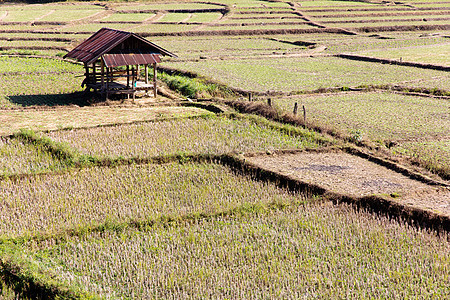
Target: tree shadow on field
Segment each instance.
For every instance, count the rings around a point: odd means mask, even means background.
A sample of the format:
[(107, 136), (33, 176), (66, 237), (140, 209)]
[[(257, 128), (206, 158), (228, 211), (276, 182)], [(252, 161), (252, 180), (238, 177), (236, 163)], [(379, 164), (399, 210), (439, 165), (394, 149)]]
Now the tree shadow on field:
[(16, 95), (7, 97), (11, 103), (24, 107), (29, 106), (62, 106), (69, 105), (86, 106), (98, 101), (94, 94), (85, 92), (76, 92), (72, 93), (61, 94), (33, 95)]

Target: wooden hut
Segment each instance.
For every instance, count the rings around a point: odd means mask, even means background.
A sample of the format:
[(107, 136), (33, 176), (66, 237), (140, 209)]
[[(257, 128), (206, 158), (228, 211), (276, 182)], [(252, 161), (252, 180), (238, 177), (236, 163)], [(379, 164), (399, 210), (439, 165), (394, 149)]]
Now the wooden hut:
[[(132, 95), (134, 100), (136, 91), (142, 90), (148, 93), (151, 89), (155, 98), (157, 94), (157, 65), (161, 60), (161, 56), (177, 57), (174, 54), (160, 47), (133, 33), (106, 28), (102, 28), (63, 57), (73, 58), (83, 63), (85, 68), (85, 78), (82, 85), (85, 85), (88, 90), (92, 89), (96, 92), (99, 92), (107, 97), (112, 94), (123, 94)], [(149, 83), (149, 66), (153, 67), (153, 80)], [(144, 66), (144, 73), (142, 76), (140, 66)]]

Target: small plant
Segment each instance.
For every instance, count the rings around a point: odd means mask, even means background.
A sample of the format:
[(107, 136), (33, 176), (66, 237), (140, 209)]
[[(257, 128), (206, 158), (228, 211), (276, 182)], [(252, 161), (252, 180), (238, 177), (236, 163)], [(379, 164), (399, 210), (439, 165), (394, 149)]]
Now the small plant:
[(350, 133), (350, 140), (355, 143), (362, 142), (363, 138), (363, 134), (362, 130), (358, 129), (354, 130), (351, 130)]

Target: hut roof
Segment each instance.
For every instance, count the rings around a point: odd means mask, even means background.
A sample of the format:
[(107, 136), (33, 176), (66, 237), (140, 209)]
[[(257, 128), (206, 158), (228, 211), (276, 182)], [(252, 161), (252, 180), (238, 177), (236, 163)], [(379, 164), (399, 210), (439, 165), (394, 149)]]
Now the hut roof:
[(107, 28), (102, 28), (68, 53), (64, 57), (74, 58), (88, 65), (91, 64), (104, 54), (108, 54), (109, 67), (138, 64), (148, 64), (160, 62), (158, 55), (166, 55), (172, 57), (176, 57), (176, 55), (139, 36), (134, 33)]

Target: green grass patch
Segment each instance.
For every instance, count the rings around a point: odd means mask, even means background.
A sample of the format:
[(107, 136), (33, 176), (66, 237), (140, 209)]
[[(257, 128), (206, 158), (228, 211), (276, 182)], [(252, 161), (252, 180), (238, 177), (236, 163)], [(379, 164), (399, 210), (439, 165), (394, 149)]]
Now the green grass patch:
[(180, 22), (184, 20), (188, 20), (190, 18), (191, 14), (187, 13), (169, 13), (165, 15), (160, 19), (159, 18), (158, 22)]
[(365, 55), (378, 58), (389, 59), (394, 59), (412, 62), (450, 66), (450, 42), (445, 44), (438, 44), (425, 46), (421, 46), (398, 48), (394, 49), (374, 50), (357, 53), (361, 55)]
[(448, 114), (444, 113), (448, 107), (448, 103), (444, 100), (424, 97), (409, 96), (384, 92), (354, 93), (345, 93), (324, 95), (304, 96), (277, 99), (273, 100), (279, 108), (288, 112), (292, 111), (295, 102), (306, 107), (308, 120), (329, 127), (333, 127), (342, 132), (350, 134), (359, 131), (363, 137), (375, 141), (384, 141), (419, 138), (423, 136), (443, 137), (448, 134), (448, 129), (450, 125)]
[(41, 21), (61, 22), (65, 22), (86, 18), (90, 18), (95, 17), (93, 16), (101, 11), (99, 10), (88, 10), (84, 9), (76, 10), (78, 9), (74, 9), (70, 10), (57, 10), (47, 15), (40, 19), (38, 20)]
[(161, 3), (149, 4), (133, 5), (119, 6), (114, 9), (119, 10), (124, 10), (122, 11), (131, 10), (174, 10), (197, 9), (211, 9), (224, 8), (222, 6), (211, 4), (191, 2), (192, 3), (186, 3), (180, 2), (182, 3)]
[(439, 174), (446, 179), (450, 178), (450, 140), (446, 139), (446, 140), (429, 141), (419, 142), (402, 142), (393, 148), (393, 153), (398, 153), (412, 157), (416, 161), (420, 163), (420, 164), (433, 172)]
[[(2, 21), (7, 22), (30, 22), (39, 19), (45, 15), (46, 14), (50, 12), (50, 10), (43, 10), (39, 11), (31, 10), (9, 10), (8, 9), (7, 14), (3, 19), (2, 17)], [(0, 15), (5, 12), (4, 11), (0, 11)]]
[(220, 13), (194, 13), (188, 21), (189, 22), (194, 22), (205, 23), (214, 21), (219, 19), (223, 15)]
[(125, 22), (132, 21), (137, 22), (135, 21), (141, 22), (145, 20), (155, 16), (155, 14), (149, 13), (115, 13), (113, 14), (101, 19), (100, 21), (115, 22)]
[(61, 60), (51, 59), (36, 58), (16, 57), (0, 57), (0, 74), (17, 73), (41, 73), (64, 72), (71, 72), (82, 73), (83, 71), (82, 66)]
[(225, 90), (225, 88), (217, 84), (211, 83), (207, 83), (202, 80), (198, 78), (190, 78), (185, 76), (177, 75), (170, 75), (164, 72), (160, 74), (159, 78), (163, 81), (173, 90), (175, 90), (185, 96), (191, 98), (210, 98), (214, 96), (217, 96), (232, 93)]
[(0, 75), (0, 107), (20, 106), (41, 105), (58, 105), (74, 103), (73, 99), (69, 95), (82, 90), (80, 78), (73, 74), (42, 74), (38, 75), (30, 74), (9, 76), (7, 75)]

